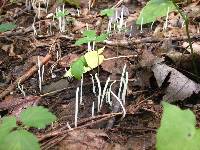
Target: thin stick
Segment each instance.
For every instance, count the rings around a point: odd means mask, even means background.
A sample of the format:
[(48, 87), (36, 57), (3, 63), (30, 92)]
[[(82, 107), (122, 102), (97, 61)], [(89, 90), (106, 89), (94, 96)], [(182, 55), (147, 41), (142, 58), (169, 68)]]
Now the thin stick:
[[(0, 99), (2, 99), (7, 95), (14, 90), (17, 85), (18, 82), (22, 83), (32, 76), (36, 71), (37, 73), (38, 68), (37, 64), (35, 65), (29, 70), (20, 77), (14, 82), (6, 89), (1, 93), (0, 94)], [(51, 54), (47, 54), (41, 62), (41, 65), (45, 64), (49, 61), (52, 56)]]

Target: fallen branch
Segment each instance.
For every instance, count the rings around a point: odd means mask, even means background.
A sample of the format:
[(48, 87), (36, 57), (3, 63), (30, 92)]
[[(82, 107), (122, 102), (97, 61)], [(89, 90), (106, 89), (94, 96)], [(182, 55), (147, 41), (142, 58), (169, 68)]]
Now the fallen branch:
[[(188, 39), (188, 37), (187, 36), (184, 36), (180, 37), (174, 37), (164, 38), (160, 38), (148, 37), (140, 39), (121, 40), (113, 41), (105, 41), (106, 44), (112, 46), (119, 46), (126, 47), (133, 44), (149, 43), (155, 43), (165, 40), (179, 41), (183, 41)], [(200, 38), (200, 34), (196, 34), (192, 36), (191, 35), (191, 39), (198, 39)]]
[[(0, 100), (1, 100), (7, 95), (14, 90), (18, 83), (18, 82), (22, 83), (32, 76), (38, 69), (38, 65), (36, 64), (20, 77), (18, 79), (17, 78), (15, 82), (8, 86), (7, 90), (6, 88), (1, 94), (0, 92)], [(52, 56), (52, 55), (48, 53), (43, 59), (42, 61), (41, 59), (41, 65), (43, 65), (47, 63), (50, 59)]]

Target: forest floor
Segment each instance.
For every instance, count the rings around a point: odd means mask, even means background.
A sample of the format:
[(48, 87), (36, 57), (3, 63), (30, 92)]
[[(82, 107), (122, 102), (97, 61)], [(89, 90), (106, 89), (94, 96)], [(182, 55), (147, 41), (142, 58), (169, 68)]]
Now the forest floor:
[[(193, 59), (196, 64), (200, 64), (200, 1), (194, 1), (189, 4), (185, 3), (179, 6), (188, 14), (190, 20), (189, 25), (189, 32), (192, 40), (195, 56), (194, 59), (188, 47), (187, 38), (183, 20), (177, 12), (169, 13), (167, 29), (163, 29), (165, 22), (165, 17), (158, 19), (155, 23), (141, 26), (136, 25), (136, 21), (142, 8), (146, 5), (147, 1), (143, 0), (138, 0), (131, 3), (124, 3), (116, 5), (118, 1), (107, 1), (109, 0), (96, 1), (89, 12), (84, 4), (80, 9), (80, 15), (75, 7), (66, 4), (65, 9), (70, 12), (65, 17), (65, 29), (62, 33), (59, 28), (59, 19), (52, 19), (59, 5), (62, 10), (63, 5), (50, 0), (47, 12), (45, 4), (41, 1), (37, 0), (31, 4), (25, 4), (25, 1), (19, 1), (13, 2), (6, 0), (0, 0), (1, 23), (11, 22), (17, 24), (16, 28), (10, 31), (0, 33), (0, 101), (0, 116), (17, 115), (22, 109), (35, 104), (44, 106), (57, 116), (57, 120), (53, 125), (41, 130), (32, 130), (37, 136), (40, 142), (42, 149), (75, 149), (99, 149), (150, 150), (155, 149), (156, 137), (156, 132), (160, 125), (160, 121), (162, 116), (162, 108), (161, 101), (165, 100), (179, 106), (184, 109), (189, 108), (195, 113), (197, 120), (197, 127), (200, 127), (200, 97), (198, 93), (200, 89), (199, 81), (200, 65), (196, 65), (196, 72), (194, 70)], [(64, 78), (63, 76), (70, 65), (75, 59), (85, 54), (88, 50), (88, 44), (76, 46), (75, 41), (82, 37), (82, 32), (88, 28), (95, 31), (98, 35), (107, 31), (109, 18), (100, 16), (100, 10), (113, 7), (118, 6), (114, 9), (120, 13), (124, 10), (124, 30), (119, 31), (114, 28), (106, 42), (96, 43), (95, 47), (99, 49), (105, 46), (103, 54), (106, 59), (100, 66), (84, 74), (82, 82), (73, 78)], [(104, 102), (100, 110), (96, 109), (98, 104), (99, 85), (102, 93), (108, 78), (110, 76), (109, 87), (112, 83), (112, 88), (113, 94), (111, 95), (112, 107), (108, 103)], [(128, 86), (123, 85), (121, 90), (126, 89), (124, 107), (127, 114), (123, 117), (124, 111), (116, 100), (115, 93), (118, 96), (124, 92), (119, 92), (121, 78), (128, 78)], [(77, 128), (74, 121), (76, 94), (77, 87), (82, 88), (82, 104), (79, 104)], [(38, 61), (43, 67), (40, 68), (40, 76), (42, 76), (41, 87), (39, 82)], [(39, 1), (42, 5), (39, 9)], [(96, 87), (96, 94), (93, 88)], [(97, 82), (97, 76), (100, 82)]]

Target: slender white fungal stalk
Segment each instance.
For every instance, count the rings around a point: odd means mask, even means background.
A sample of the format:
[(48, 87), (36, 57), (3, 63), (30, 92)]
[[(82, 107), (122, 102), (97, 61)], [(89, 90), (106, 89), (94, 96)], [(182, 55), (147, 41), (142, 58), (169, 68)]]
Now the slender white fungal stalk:
[(129, 36), (130, 38), (132, 35), (133, 30), (133, 26), (131, 24)]
[(80, 93), (80, 105), (84, 105), (82, 97), (82, 93), (83, 89), (82, 91), (83, 85), (83, 74), (81, 80)]
[(182, 29), (185, 25), (185, 20), (183, 20), (182, 25)]
[(86, 25), (86, 29), (89, 30), (89, 27), (87, 22)]
[(49, 0), (46, 0), (45, 4), (46, 8), (46, 14), (48, 12)]
[(53, 70), (56, 65), (56, 63), (54, 64), (50, 67), (51, 69), (50, 70), (51, 76), (52, 78), (56, 78), (56, 74), (53, 73)]
[(114, 22), (113, 26), (113, 30), (116, 31), (116, 24)]
[(42, 66), (41, 79), (42, 83), (44, 80), (44, 65), (42, 65)]
[(123, 14), (124, 12), (124, 8), (123, 6), (121, 11), (120, 18), (119, 25), (118, 29), (120, 33), (121, 31), (121, 30), (123, 26), (124, 21), (123, 16), (124, 18)]
[(35, 15), (34, 20), (32, 25), (34, 36), (38, 35), (37, 34), (37, 31), (35, 25), (35, 20), (36, 16)]
[(112, 107), (111, 94), (112, 85), (117, 81), (115, 79), (110, 85), (109, 89), (108, 90), (108, 104)]
[(115, 11), (115, 19), (118, 25), (119, 22), (118, 19), (118, 11)]
[(123, 79), (125, 74), (126, 67), (126, 63), (123, 68), (122, 74), (120, 80), (120, 84), (118, 94), (118, 96), (121, 100), (121, 92), (123, 83)]
[(125, 98), (128, 86), (128, 72), (126, 72), (125, 77), (125, 81), (122, 93), (122, 99), (121, 97), (124, 107), (125, 105)]
[(165, 22), (163, 28), (163, 30), (167, 30), (168, 23), (169, 13), (169, 8), (168, 6), (167, 13), (167, 14)]
[(102, 107), (104, 98), (106, 94), (106, 89), (107, 91), (108, 84), (110, 81), (110, 77), (108, 77), (108, 79), (106, 81), (103, 91), (100, 102), (100, 110)]
[(76, 94), (75, 107), (75, 129), (77, 127), (78, 113), (78, 105), (79, 101), (78, 103), (79, 95), (79, 87), (77, 87)]
[(41, 64), (39, 56), (38, 57), (38, 72), (39, 86), (40, 93), (42, 89), (42, 82), (41, 78), (42, 80), (41, 73)]
[(93, 88), (93, 92), (96, 97), (96, 87), (94, 83), (94, 78), (92, 74), (91, 75), (90, 73), (92, 82)]
[(60, 52), (56, 51), (56, 56), (57, 62), (59, 59), (59, 53)]
[(98, 84), (98, 102), (97, 106), (98, 105), (97, 110), (99, 113), (100, 109), (101, 97), (101, 86), (100, 81), (97, 75), (98, 74), (95, 74), (95, 78)]
[(40, 18), (41, 14), (41, 4), (39, 0), (38, 5), (38, 18)]
[(94, 102), (93, 100), (92, 107), (92, 117), (94, 117), (94, 110), (95, 108), (94, 105), (95, 107)]
[(107, 33), (111, 32), (112, 27), (112, 23), (109, 19), (107, 30)]
[(77, 7), (77, 14), (79, 18), (80, 16), (80, 11)]
[(151, 28), (152, 31), (153, 29), (153, 25), (155, 21), (153, 21), (150, 28)]
[(90, 43), (92, 42), (88, 42), (88, 51), (89, 53), (92, 49)]
[(122, 120), (125, 116), (126, 114), (126, 112), (125, 108), (122, 103), (122, 102), (119, 97), (117, 97), (111, 90), (111, 93), (116, 99), (120, 104), (122, 108), (123, 112)]
[(88, 2), (88, 9), (90, 12), (91, 6), (92, 1), (90, 0)]
[(26, 96), (25, 92), (23, 88), (23, 85), (20, 84), (21, 80), (19, 80), (19, 83), (18, 81), (17, 86), (20, 91), (23, 95), (25, 97)]
[(95, 41), (93, 41), (92, 50), (95, 50)]
[(142, 17), (140, 29), (140, 33), (143, 33), (143, 17)]
[[(65, 15), (62, 17), (61, 16), (62, 20), (62, 32), (65, 32), (66, 21), (65, 20)], [(63, 5), (62, 13), (65, 14), (65, 11), (64, 4)]]
[(67, 126), (69, 130), (73, 130), (73, 127), (72, 129), (69, 123), (70, 122), (67, 122)]

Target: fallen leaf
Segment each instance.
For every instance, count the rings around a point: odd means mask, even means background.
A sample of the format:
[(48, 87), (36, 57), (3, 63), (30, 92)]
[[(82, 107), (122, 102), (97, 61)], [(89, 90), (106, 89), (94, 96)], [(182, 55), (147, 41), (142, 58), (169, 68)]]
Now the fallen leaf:
[(165, 91), (165, 96), (164, 94), (163, 100), (170, 101), (168, 102), (173, 102), (179, 100), (183, 100), (191, 96), (193, 93), (198, 94), (200, 90), (200, 84), (195, 83), (195, 82), (188, 78), (184, 75), (175, 69), (166, 65), (167, 64), (161, 63), (155, 63), (152, 68), (152, 70), (156, 79), (158, 86), (161, 87), (167, 77), (169, 76), (169, 81), (168, 79), (169, 84)]
[(59, 65), (65, 68), (70, 67), (70, 63), (71, 64), (79, 58), (80, 56), (76, 54), (71, 54), (71, 53), (61, 58), (60, 62), (59, 60)]
[[(200, 42), (196, 42), (192, 44), (193, 49), (193, 53), (194, 53), (200, 56)], [(187, 48), (187, 52), (188, 50), (191, 54), (191, 50), (189, 46), (189, 43), (185, 42), (184, 42), (182, 46), (185, 48)]]
[[(108, 72), (111, 73), (117, 74), (121, 74), (122, 71), (124, 66), (127, 62), (126, 58), (119, 58), (117, 59), (105, 60), (101, 65), (101, 66), (103, 70)], [(116, 57), (117, 55), (116, 53), (111, 50), (107, 50), (109, 49), (105, 50), (104, 49), (103, 56), (104, 54), (105, 58), (109, 58)]]
[(78, 150), (76, 149), (85, 150), (98, 150), (102, 149), (111, 150), (117, 150), (123, 148), (119, 145), (114, 145), (107, 142), (106, 139), (108, 139), (108, 137), (106, 133), (104, 131), (96, 129), (83, 129), (79, 130), (71, 131), (67, 137), (62, 141), (59, 144), (59, 150)]

